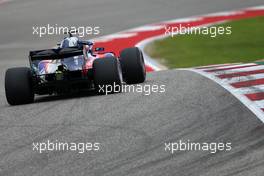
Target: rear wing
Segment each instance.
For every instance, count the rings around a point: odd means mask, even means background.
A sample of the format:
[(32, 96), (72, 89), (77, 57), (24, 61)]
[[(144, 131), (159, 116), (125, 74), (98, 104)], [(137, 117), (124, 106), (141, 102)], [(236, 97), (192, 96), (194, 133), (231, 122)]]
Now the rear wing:
[(44, 50), (30, 51), (29, 54), (29, 58), (31, 61), (38, 60), (55, 60), (60, 59), (77, 56), (82, 55), (83, 55), (83, 50), (79, 48), (75, 47), (70, 47), (72, 48), (67, 48), (49, 49)]

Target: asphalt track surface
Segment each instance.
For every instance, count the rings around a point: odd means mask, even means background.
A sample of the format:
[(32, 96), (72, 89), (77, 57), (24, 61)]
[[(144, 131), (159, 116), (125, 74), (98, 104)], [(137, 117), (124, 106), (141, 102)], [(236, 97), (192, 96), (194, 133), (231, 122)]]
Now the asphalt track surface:
[[(144, 24), (170, 19), (258, 5), (262, 3), (262, 0), (247, 1), (213, 0), (182, 0), (178, 1), (150, 0), (140, 0), (126, 1), (122, 0), (70, 1), (59, 1), (20, 0), (7, 2), (0, 5), (0, 85), (0, 175), (6, 176), (35, 175), (55, 176), (73, 175), (77, 176), (100, 175), (200, 175), (263, 175), (264, 153), (264, 129), (262, 124), (249, 110), (230, 94), (217, 84), (201, 76), (188, 71), (171, 70), (148, 74), (146, 84), (166, 84), (166, 93), (157, 93), (146, 96), (136, 93), (126, 93), (104, 96), (97, 96), (87, 93), (77, 95), (58, 97), (38, 97), (35, 104), (11, 107), (6, 102), (4, 92), (4, 72), (9, 67), (27, 65), (27, 50), (53, 46), (57, 41), (58, 37), (46, 37), (41, 39), (32, 35), (32, 26), (47, 24), (82, 25), (97, 25), (104, 29), (101, 34), (108, 34)], [(40, 154), (32, 150), (32, 143), (47, 140), (55, 140), (71, 142), (101, 142), (100, 151), (81, 154), (74, 152), (52, 152)], [(228, 152), (219, 152), (215, 154), (196, 151), (169, 153), (164, 150), (164, 142), (176, 142), (180, 140), (190, 140), (196, 142), (232, 142), (232, 150)]]

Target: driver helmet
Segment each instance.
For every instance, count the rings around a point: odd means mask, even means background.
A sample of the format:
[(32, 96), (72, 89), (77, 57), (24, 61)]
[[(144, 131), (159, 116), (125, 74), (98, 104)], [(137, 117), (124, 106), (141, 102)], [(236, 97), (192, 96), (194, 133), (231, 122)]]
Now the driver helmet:
[(60, 48), (63, 48), (74, 47), (78, 46), (78, 40), (80, 40), (76, 37), (67, 37), (62, 40), (64, 41), (61, 41)]

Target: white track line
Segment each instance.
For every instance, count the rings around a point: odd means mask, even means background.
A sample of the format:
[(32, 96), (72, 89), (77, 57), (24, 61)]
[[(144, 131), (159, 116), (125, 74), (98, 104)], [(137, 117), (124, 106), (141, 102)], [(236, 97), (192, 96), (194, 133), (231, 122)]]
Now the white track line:
[(127, 31), (129, 32), (140, 32), (149, 31), (153, 31), (157, 30), (164, 29), (164, 25), (146, 25), (148, 26), (137, 27), (139, 28), (134, 28), (130, 30)]
[[(217, 67), (210, 69), (205, 69), (202, 71), (210, 71), (218, 69), (228, 69), (232, 68), (236, 69), (236, 67), (247, 66), (253, 65), (258, 66), (258, 65), (253, 63), (249, 63), (247, 64), (240, 64), (227, 66), (223, 66)], [(240, 69), (242, 69), (241, 67)]]
[(215, 68), (220, 67), (228, 66), (242, 64), (240, 63), (232, 63), (230, 64), (220, 64), (210, 65), (197, 67), (195, 68), (201, 70), (211, 69)]
[(262, 66), (256, 65), (254, 66), (242, 68), (237, 68), (226, 70), (217, 71), (213, 72), (208, 72), (211, 74), (216, 75), (214, 76), (220, 75), (233, 74), (241, 72), (251, 71), (264, 69), (264, 67)]
[(263, 10), (264, 8), (264, 4), (263, 6), (259, 6), (247, 8), (246, 10)]

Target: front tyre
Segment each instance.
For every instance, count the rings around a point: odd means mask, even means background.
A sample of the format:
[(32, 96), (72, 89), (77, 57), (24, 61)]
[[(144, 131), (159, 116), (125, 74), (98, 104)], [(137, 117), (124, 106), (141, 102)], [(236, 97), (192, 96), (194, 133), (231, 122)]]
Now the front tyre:
[(142, 52), (136, 47), (132, 47), (134, 48), (129, 48), (122, 50), (120, 56), (120, 60), (122, 68), (124, 78), (127, 84), (136, 84), (144, 82), (146, 78), (146, 71), (144, 62), (144, 58)]
[(5, 76), (5, 88), (6, 98), (9, 104), (12, 105), (16, 105), (32, 103), (34, 100), (34, 95), (32, 79), (32, 74), (30, 69), (25, 67), (20, 67), (16, 68), (12, 68), (7, 70)]

